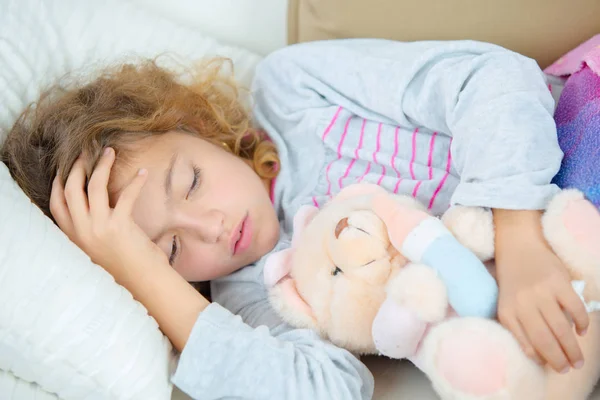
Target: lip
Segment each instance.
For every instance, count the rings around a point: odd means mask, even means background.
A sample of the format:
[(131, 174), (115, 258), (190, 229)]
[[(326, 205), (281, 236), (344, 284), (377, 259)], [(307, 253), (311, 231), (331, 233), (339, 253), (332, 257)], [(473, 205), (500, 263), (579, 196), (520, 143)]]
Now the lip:
[(237, 255), (242, 253), (249, 248), (252, 238), (252, 226), (251, 221), (247, 213), (244, 218), (239, 222), (234, 230), (231, 235), (230, 242), (230, 247), (232, 255)]

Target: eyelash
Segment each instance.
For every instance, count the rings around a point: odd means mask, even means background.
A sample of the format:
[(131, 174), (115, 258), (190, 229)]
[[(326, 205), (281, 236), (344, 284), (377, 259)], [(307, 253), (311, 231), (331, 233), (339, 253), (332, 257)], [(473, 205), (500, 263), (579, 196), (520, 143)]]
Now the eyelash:
[(200, 175), (201, 171), (200, 168), (195, 165), (193, 165), (193, 180), (190, 189), (186, 198), (187, 199), (192, 192), (199, 186), (200, 180)]
[[(201, 171), (199, 167), (193, 165), (193, 180), (190, 189), (187, 194), (186, 199), (191, 195), (194, 190), (196, 190), (199, 185), (200, 179), (200, 175)], [(177, 256), (178, 250), (179, 248), (177, 243), (176, 236), (173, 236), (171, 249), (171, 253), (169, 259), (169, 263), (172, 267)]]
[[(335, 276), (339, 274), (339, 273), (343, 273), (343, 270), (336, 266), (334, 270), (332, 271), (332, 275)], [(367, 266), (375, 262), (377, 260), (373, 260), (369, 262), (363, 265), (363, 266)]]
[(177, 255), (178, 249), (178, 245), (176, 240), (176, 236), (173, 236), (172, 244), (171, 249), (171, 253), (169, 259), (169, 264), (172, 266), (174, 262)]

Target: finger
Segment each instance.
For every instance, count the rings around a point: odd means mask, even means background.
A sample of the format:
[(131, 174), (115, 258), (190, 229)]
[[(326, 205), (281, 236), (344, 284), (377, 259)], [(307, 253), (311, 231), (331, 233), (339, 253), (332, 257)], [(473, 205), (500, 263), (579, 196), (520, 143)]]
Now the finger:
[(122, 192), (119, 198), (115, 207), (115, 214), (122, 216), (127, 216), (131, 215), (132, 210), (133, 206), (139, 195), (146, 181), (147, 175), (147, 169), (140, 169), (137, 174), (132, 180), (129, 184)]
[(80, 156), (75, 162), (67, 179), (64, 192), (66, 201), (73, 223), (75, 230), (81, 229), (84, 222), (88, 217), (89, 210), (88, 199), (85, 191), (86, 175), (83, 161)]
[(583, 364), (583, 356), (572, 327), (565, 314), (557, 302), (553, 301), (547, 301), (541, 304), (541, 312), (547, 324), (558, 341), (571, 366), (577, 369), (581, 368)]
[(559, 292), (557, 296), (558, 300), (564, 311), (566, 311), (574, 322), (579, 335), (584, 335), (589, 325), (589, 315), (582, 300), (577, 295), (570, 285), (569, 288)]
[(64, 187), (58, 173), (53, 181), (52, 185), (49, 205), (50, 211), (52, 215), (59, 227), (67, 236), (71, 236), (73, 232), (73, 225), (70, 213), (66, 201), (64, 191)]
[(569, 362), (556, 338), (548, 326), (544, 318), (537, 308), (533, 308), (521, 314), (519, 320), (532, 344), (536, 350), (541, 356), (543, 360), (547, 362), (554, 370), (560, 373), (566, 373), (569, 369)]
[(109, 216), (110, 210), (108, 190), (108, 185), (111, 171), (114, 161), (114, 150), (110, 148), (106, 148), (95, 168), (88, 184), (88, 196), (91, 216), (97, 221), (104, 220)]
[(523, 352), (531, 359), (539, 365), (544, 365), (541, 357), (532, 344), (525, 333), (520, 323), (516, 317), (512, 317), (510, 318), (504, 318), (503, 324), (513, 335), (519, 344)]

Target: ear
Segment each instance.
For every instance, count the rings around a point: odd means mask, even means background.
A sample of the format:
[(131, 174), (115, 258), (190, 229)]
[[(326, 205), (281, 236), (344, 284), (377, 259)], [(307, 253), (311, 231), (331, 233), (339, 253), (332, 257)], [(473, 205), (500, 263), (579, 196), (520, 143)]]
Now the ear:
[(263, 270), (264, 280), (264, 284), (269, 288), (273, 287), (285, 277), (289, 275), (291, 268), (291, 257), (293, 249), (289, 248), (287, 249), (273, 253), (267, 257)]
[(293, 326), (299, 328), (303, 328), (318, 329), (317, 322), (312, 309), (299, 293), (296, 287), (296, 281), (292, 278), (286, 278), (271, 289), (269, 298), (272, 305), (285, 322)]
[(274, 308), (283, 319), (292, 326), (306, 328), (316, 328), (316, 321), (312, 309), (304, 300), (297, 290), (295, 281), (290, 275), (293, 249), (286, 249), (281, 251), (274, 253), (267, 258), (263, 271), (265, 284), (270, 295), (270, 301)]
[(301, 206), (294, 217), (293, 224), (293, 230), (292, 247), (295, 247), (297, 239), (306, 227), (312, 220), (316, 216), (319, 211), (317, 207), (306, 205)]

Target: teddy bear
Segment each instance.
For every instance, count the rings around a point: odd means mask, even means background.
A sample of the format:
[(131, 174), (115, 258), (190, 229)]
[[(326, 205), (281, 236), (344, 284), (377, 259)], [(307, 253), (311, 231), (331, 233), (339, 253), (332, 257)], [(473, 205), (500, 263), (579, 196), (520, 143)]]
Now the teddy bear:
[[(511, 399), (546, 399), (548, 372), (525, 355), (512, 334), (493, 319), (497, 297), (496, 282), (483, 262), (494, 258), (494, 228), (491, 210), (477, 207), (452, 207), (440, 219), (428, 214), (425, 208), (412, 197), (390, 194), (377, 185), (355, 184), (345, 188), (320, 210), (311, 206), (303, 206), (295, 216), (291, 247), (268, 256), (264, 270), (264, 279), (272, 306), (286, 322), (295, 327), (312, 329), (331, 342), (356, 354), (376, 354), (398, 359), (408, 359), (426, 374), (434, 389), (442, 399), (488, 400)], [(561, 191), (550, 203), (543, 217), (543, 226), (547, 241), (569, 270), (574, 286), (589, 313), (600, 308), (591, 298), (598, 298), (600, 278), (600, 214), (577, 190)], [(598, 375), (592, 371), (586, 384), (592, 388)]]

